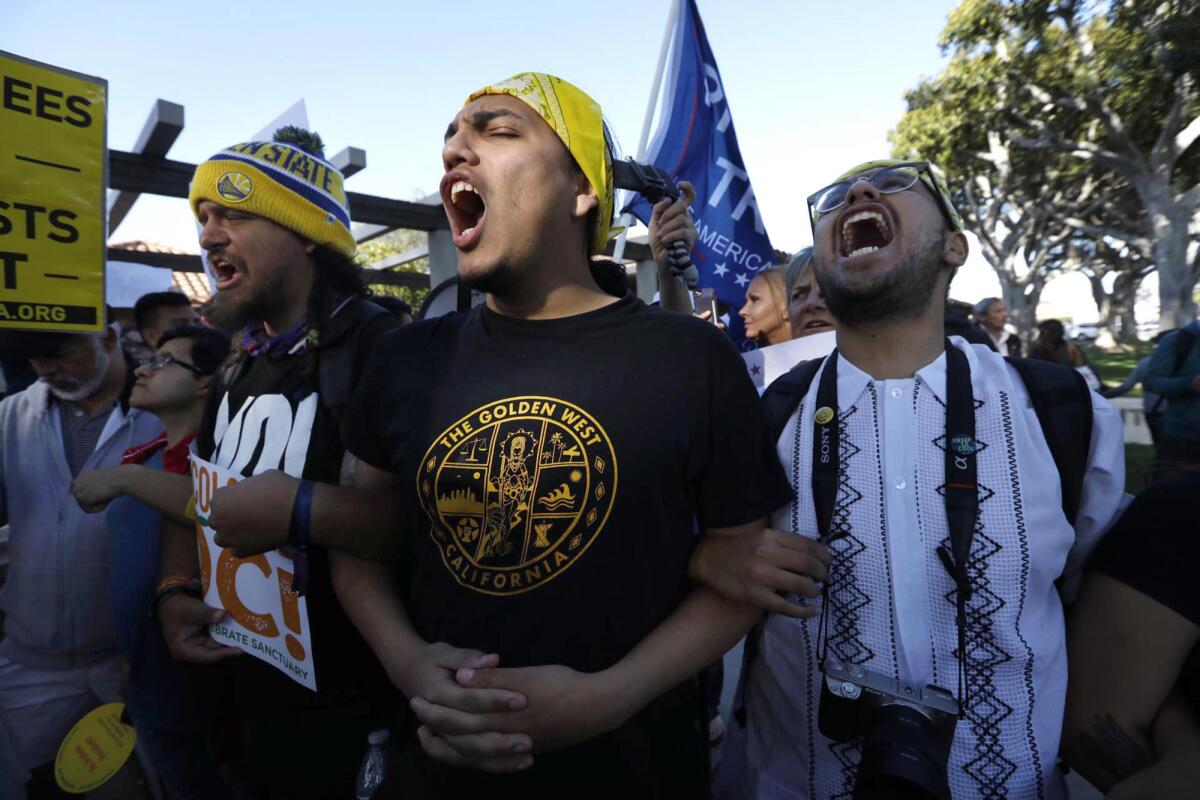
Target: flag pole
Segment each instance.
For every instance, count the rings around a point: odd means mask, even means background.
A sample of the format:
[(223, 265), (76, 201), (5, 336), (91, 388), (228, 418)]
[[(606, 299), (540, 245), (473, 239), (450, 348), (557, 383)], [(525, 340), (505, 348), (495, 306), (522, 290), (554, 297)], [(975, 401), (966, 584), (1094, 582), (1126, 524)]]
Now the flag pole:
[[(662, 84), (666, 61), (674, 28), (682, 0), (671, 0), (670, 7), (653, 81), (652, 89), (649, 99), (636, 153), (636, 160), (641, 161), (645, 158), (651, 125)], [(613, 261), (620, 263), (623, 257), (628, 229), (634, 219), (631, 214), (625, 213), (620, 218), (620, 224), (623, 228), (614, 244)]]

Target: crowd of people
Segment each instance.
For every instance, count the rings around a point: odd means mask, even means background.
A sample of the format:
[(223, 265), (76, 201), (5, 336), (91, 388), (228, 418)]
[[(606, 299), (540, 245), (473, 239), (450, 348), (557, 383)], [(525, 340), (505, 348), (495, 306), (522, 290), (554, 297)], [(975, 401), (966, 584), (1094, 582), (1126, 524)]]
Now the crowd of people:
[[(660, 276), (661, 308), (642, 303), (592, 259), (606, 248), (613, 226), (612, 154), (598, 103), (567, 80), (525, 72), (472, 92), (445, 131), (441, 193), (464, 284), (487, 295), (484, 305), (424, 321), (365, 292), (342, 179), (310, 133), (295, 130), (222, 149), (196, 168), (189, 197), (217, 290), (199, 317), (180, 294), (147, 295), (134, 314), (145, 352), (136, 361), (114, 325), (100, 334), (2, 332), (5, 376), (27, 364), (37, 381), (0, 401), (0, 522), (8, 524), (10, 564), (0, 595), (0, 797), (56, 798), (54, 755), (71, 726), (98, 704), (123, 700), (144, 783), (165, 798), (334, 798), (357, 797), (900, 798), (1065, 797), (1068, 767), (1114, 798), (1188, 797), (1200, 776), (1200, 697), (1196, 691), (1200, 609), (1187, 577), (1200, 485), (1200, 353), (1197, 323), (1163, 338), (1143, 373), (1146, 387), (1163, 398), (1161, 480), (1127, 503), (1121, 417), (1087, 382), (1081, 353), (1048, 321), (1024, 360), (1001, 299), (986, 298), (969, 311), (947, 304), (948, 286), (969, 252), (962, 221), (939, 169), (928, 163), (878, 159), (851, 167), (808, 198), (814, 246), (756, 275), (740, 312), (748, 336), (765, 346), (834, 330), (836, 351), (797, 365), (758, 396), (734, 345), (670, 270), (663, 242), (695, 242), (690, 190), (655, 207), (649, 229)], [(232, 560), (281, 551), (296, 565), (285, 591), (305, 598), (317, 690), (212, 634), (244, 609), (209, 606), (202, 522)], [(743, 660), (728, 725), (713, 725), (714, 666), (742, 640)], [(242, 477), (214, 493), (201, 521), (189, 473), (194, 458)], [(358, 780), (368, 737), (390, 752), (382, 785)]]

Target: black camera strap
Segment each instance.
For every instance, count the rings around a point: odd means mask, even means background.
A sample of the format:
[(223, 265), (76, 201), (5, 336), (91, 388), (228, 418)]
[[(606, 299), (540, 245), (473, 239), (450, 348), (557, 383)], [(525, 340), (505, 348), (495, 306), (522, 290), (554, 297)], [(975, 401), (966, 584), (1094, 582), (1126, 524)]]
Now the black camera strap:
[[(970, 597), (971, 587), (967, 566), (978, 512), (978, 499), (974, 404), (969, 363), (965, 354), (946, 340), (945, 482), (943, 494), (951, 546), (939, 545), (936, 552), (956, 586), (956, 619), (958, 636), (960, 709), (967, 706), (965, 669), (966, 649), (966, 604)], [(838, 353), (836, 349), (825, 362), (818, 388), (813, 424), (812, 492), (820, 542), (828, 544), (849, 534), (845, 520), (833, 520), (838, 489), (841, 424), (838, 411), (837, 382)], [(829, 584), (827, 580), (823, 589), (823, 603), (818, 655), (823, 669), (826, 655), (825, 614), (829, 604)]]

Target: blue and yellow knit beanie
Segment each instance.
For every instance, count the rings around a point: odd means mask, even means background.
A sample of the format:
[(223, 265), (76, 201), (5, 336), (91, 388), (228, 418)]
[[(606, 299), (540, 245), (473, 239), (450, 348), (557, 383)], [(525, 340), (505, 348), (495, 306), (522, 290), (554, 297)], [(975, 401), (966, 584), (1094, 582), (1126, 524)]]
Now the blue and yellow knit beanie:
[(194, 215), (201, 200), (207, 200), (228, 208), (235, 208), (273, 221), (312, 242), (329, 247), (347, 256), (355, 255), (356, 243), (350, 231), (350, 215), (341, 172), (324, 158), (320, 137), (290, 126), (276, 132), (274, 141), (241, 143), (228, 147), (197, 166), (188, 197)]

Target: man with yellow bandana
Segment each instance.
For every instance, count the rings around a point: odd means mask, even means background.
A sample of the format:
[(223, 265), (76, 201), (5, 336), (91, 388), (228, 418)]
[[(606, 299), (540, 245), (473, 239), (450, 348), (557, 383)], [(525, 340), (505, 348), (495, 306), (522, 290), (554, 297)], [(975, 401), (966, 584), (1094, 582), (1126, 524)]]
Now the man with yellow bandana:
[[(1115, 516), (1124, 484), (1120, 417), (1069, 369), (1010, 363), (989, 347), (944, 334), (943, 309), (949, 281), (968, 256), (963, 227), (939, 171), (930, 164), (884, 160), (857, 165), (810, 197), (815, 274), (837, 329), (837, 349), (826, 359), (800, 365), (769, 387), (764, 397), (795, 494), (752, 552), (705, 540), (696, 549), (697, 576), (733, 600), (784, 594), (796, 570), (777, 555), (820, 538), (832, 554), (818, 618), (803, 619), (813, 604), (763, 605), (770, 612), (747, 642), (741, 684), (718, 775), (718, 797), (742, 800), (857, 798), (1063, 798), (1066, 790), (1057, 764), (1067, 676), (1061, 589), (1068, 599), (1086, 557)], [(1034, 373), (1059, 393), (1054, 402), (1080, 421), (1075, 445), (1061, 465), (1040, 420), (1047, 394), (1024, 376)]]
[(706, 721), (696, 676), (745, 633), (757, 612), (689, 584), (687, 569), (696, 534), (734, 537), (759, 530), (787, 491), (770, 447), (752, 386), (734, 348), (714, 327), (688, 316), (650, 309), (634, 297), (605, 295), (592, 280), (588, 261), (610, 238), (613, 201), (611, 159), (599, 106), (580, 89), (552, 75), (524, 73), (472, 93), (445, 132), (441, 190), (464, 282), (488, 293), (484, 307), (405, 327), (381, 339), (345, 421), (345, 441), (356, 460), (347, 471), (348, 489), (314, 496), (314, 523), (335, 508), (346, 530), (380, 525), (353, 498), (388, 493), (394, 512), (384, 520), (401, 553), (393, 566), (338, 556), (334, 573), (342, 603), (416, 713), (404, 753), (401, 786), (409, 797), (703, 797), (708, 790)]

